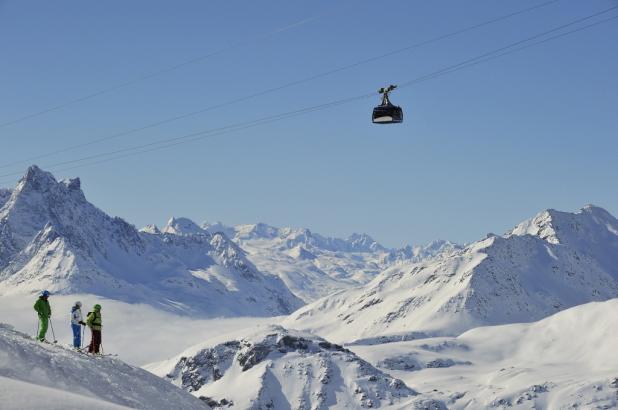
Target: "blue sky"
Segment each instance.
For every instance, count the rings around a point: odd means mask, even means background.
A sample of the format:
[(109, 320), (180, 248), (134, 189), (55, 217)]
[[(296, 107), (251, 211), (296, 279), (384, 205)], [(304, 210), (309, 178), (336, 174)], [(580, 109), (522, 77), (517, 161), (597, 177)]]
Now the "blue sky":
[[(124, 131), (274, 87), (422, 41), (536, 4), (543, 1), (392, 1), (387, 8), (368, 1), (223, 1), (109, 1), (105, 2), (0, 0), (0, 124), (221, 49), (219, 54), (118, 90), (1, 128), (0, 174), (23, 173), (30, 161), (62, 178), (80, 175), (86, 196), (97, 206), (136, 225), (163, 224), (169, 216), (187, 216), (199, 222), (219, 220), (229, 224), (263, 222), (279, 226), (303, 226), (324, 234), (342, 236), (363, 230), (390, 247), (442, 238), (462, 242), (475, 240), (490, 231), (500, 233), (545, 208), (575, 210), (588, 203), (598, 204), (618, 216), (618, 52), (618, 20), (395, 92), (391, 99), (405, 109), (405, 122), (397, 126), (375, 126), (370, 123), (371, 110), (379, 98), (360, 100), (346, 105), (166, 149), (69, 170), (53, 164), (98, 153), (246, 121), (371, 92), (386, 84), (403, 82), (618, 4), (611, 0), (559, 1), (554, 4), (442, 41), (251, 100), (77, 150), (8, 166), (3, 165)], [(0, 177), (1, 186), (13, 186), (19, 175)], [(273, 31), (307, 19), (304, 23), (277, 33)]]

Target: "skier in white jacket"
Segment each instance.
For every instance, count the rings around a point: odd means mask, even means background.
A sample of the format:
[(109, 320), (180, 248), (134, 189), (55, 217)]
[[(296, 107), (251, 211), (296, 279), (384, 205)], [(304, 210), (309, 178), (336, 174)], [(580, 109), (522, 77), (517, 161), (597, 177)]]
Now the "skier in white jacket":
[(78, 300), (74, 305), (71, 310), (71, 326), (73, 333), (73, 344), (74, 348), (81, 348), (81, 327), (80, 325), (84, 326), (86, 325), (84, 321), (82, 316), (81, 309), (82, 303)]

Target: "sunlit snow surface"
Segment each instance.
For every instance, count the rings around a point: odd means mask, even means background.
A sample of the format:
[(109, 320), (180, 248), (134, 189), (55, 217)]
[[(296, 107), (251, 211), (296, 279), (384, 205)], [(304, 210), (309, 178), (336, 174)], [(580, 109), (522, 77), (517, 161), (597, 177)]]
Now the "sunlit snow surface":
[(103, 409), (130, 408), (167, 410), (172, 408), (185, 409), (205, 409), (202, 402), (161, 379), (142, 369), (130, 366), (119, 360), (109, 357), (92, 357), (55, 345), (38, 342), (1, 324), (0, 329), (0, 409), (27, 409), (34, 408), (57, 409), (81, 409), (86, 408)]
[(402, 380), (421, 393), (442, 401), (451, 409), (513, 408), (564, 409), (568, 408), (597, 409), (618, 408), (618, 355), (615, 350), (618, 345), (618, 298), (606, 302), (590, 303), (569, 309), (534, 323), (484, 327), (473, 329), (455, 338), (434, 338), (378, 345), (350, 346), (351, 350), (381, 369)]

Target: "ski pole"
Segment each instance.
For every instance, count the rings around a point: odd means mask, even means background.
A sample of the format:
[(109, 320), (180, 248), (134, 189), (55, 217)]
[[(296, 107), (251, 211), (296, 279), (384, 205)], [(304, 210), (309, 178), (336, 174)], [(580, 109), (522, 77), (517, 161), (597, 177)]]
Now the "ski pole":
[(57, 343), (57, 342), (54, 331), (53, 326), (53, 324), (50, 316), (49, 321), (52, 333), (53, 339), (54, 339), (53, 343)]
[(39, 316), (37, 323), (37, 329), (35, 335), (35, 339), (38, 340), (39, 338), (40, 321), (40, 317)]
[(81, 333), (82, 335), (80, 339), (80, 349), (84, 348), (83, 347), (83, 340), (85, 336), (85, 326), (81, 325), (79, 326), (83, 329), (81, 329)]

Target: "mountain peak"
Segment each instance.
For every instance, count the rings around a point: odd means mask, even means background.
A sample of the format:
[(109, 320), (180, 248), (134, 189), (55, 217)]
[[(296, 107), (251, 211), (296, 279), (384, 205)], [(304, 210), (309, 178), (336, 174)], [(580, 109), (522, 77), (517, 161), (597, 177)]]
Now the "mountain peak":
[(271, 239), (275, 238), (279, 236), (279, 229), (269, 225), (265, 223), (260, 222), (255, 224), (240, 225), (236, 227), (237, 229), (237, 236), (241, 239)]
[(27, 169), (26, 174), (22, 177), (17, 186), (16, 190), (21, 192), (22, 191), (30, 190), (45, 191), (49, 190), (50, 187), (55, 185), (58, 183), (52, 174), (41, 169), (37, 165), (32, 165)]
[(79, 177), (75, 177), (77, 178), (66, 179), (61, 181), (69, 190), (81, 190), (81, 181)]
[(550, 243), (557, 244), (565, 244), (570, 242), (583, 235), (592, 235), (603, 234), (607, 231), (615, 236), (618, 235), (618, 220), (603, 208), (588, 204), (575, 213), (559, 211), (552, 209), (547, 209), (541, 212), (534, 217), (522, 222), (506, 235), (530, 235), (537, 236)]
[(162, 232), (171, 234), (182, 235), (203, 234), (204, 230), (195, 223), (191, 219), (183, 217), (171, 217), (164, 228), (163, 227)]
[(143, 233), (156, 234), (160, 234), (162, 233), (158, 226), (154, 224), (149, 224), (139, 230)]
[(601, 207), (591, 204), (586, 204), (579, 212), (590, 215), (594, 217), (602, 219), (606, 221), (612, 222), (617, 221), (608, 211)]
[(382, 245), (377, 242), (369, 235), (365, 233), (354, 233), (348, 237), (347, 242), (349, 243), (352, 250), (363, 251), (384, 251), (385, 249)]

